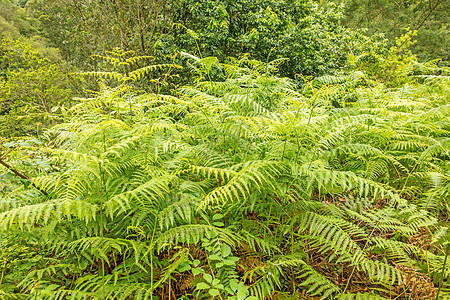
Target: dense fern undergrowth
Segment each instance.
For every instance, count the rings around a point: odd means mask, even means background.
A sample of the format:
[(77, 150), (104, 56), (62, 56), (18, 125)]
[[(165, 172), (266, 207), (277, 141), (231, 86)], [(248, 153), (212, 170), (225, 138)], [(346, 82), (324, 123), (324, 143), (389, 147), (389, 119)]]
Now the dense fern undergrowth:
[[(371, 81), (360, 71), (344, 76), (325, 76), (306, 82), (300, 90), (291, 80), (274, 76), (278, 61), (266, 64), (246, 59), (227, 65), (210, 58), (202, 59), (191, 57), (191, 67), (198, 72), (198, 84), (180, 88), (172, 95), (139, 92), (132, 88), (132, 81), (140, 76), (121, 76), (118, 87), (102, 89), (94, 98), (83, 99), (66, 114), (66, 122), (53, 127), (37, 139), (3, 143), (1, 153), (5, 173), (2, 177), (0, 211), (0, 299), (356, 299), (444, 299), (449, 296), (450, 263), (446, 261), (449, 245), (448, 219), (450, 186), (450, 81), (443, 75), (420, 75), (416, 81), (397, 89), (387, 89)], [(97, 77), (114, 78), (114, 74), (90, 73)]]

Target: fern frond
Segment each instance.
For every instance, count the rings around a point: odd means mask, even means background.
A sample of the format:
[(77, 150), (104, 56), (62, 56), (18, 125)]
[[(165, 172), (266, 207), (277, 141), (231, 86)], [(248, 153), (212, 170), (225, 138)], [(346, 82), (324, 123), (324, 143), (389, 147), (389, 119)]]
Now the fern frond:
[(196, 198), (192, 197), (188, 197), (188, 198), (175, 202), (171, 204), (162, 210), (158, 212), (157, 218), (159, 221), (160, 231), (168, 230), (176, 225), (176, 219), (180, 219), (184, 222), (188, 224), (192, 221), (194, 213), (195, 212), (199, 202)]
[(29, 205), (13, 209), (0, 213), (0, 226), (6, 230), (7, 228), (16, 227), (23, 228), (24, 226), (31, 227), (40, 224), (47, 224), (51, 218), (55, 218), (59, 221), (68, 218), (76, 217), (87, 222), (91, 220), (95, 220), (99, 208), (95, 205), (81, 200), (55, 199), (56, 200), (51, 200), (44, 203)]
[(205, 207), (214, 204), (223, 204), (223, 203), (236, 201), (241, 198), (244, 199), (250, 194), (250, 186), (259, 191), (264, 187), (273, 187), (271, 181), (276, 174), (277, 176), (280, 172), (275, 162), (259, 161), (261, 162), (255, 161), (244, 166), (228, 183), (213, 190), (202, 200), (201, 207)]
[(134, 81), (137, 81), (151, 72), (158, 70), (169, 69), (173, 68), (178, 69), (182, 69), (182, 66), (174, 64), (154, 64), (156, 65), (151, 65), (140, 68), (131, 72), (124, 78), (129, 79), (130, 79)]
[(230, 230), (209, 225), (197, 224), (189, 224), (172, 228), (164, 232), (154, 241), (150, 247), (155, 249), (156, 251), (160, 252), (165, 249), (174, 245), (182, 243), (194, 244), (200, 241), (202, 237), (203, 237), (210, 233), (213, 233), (218, 236), (219, 239), (228, 244), (232, 245), (242, 240), (242, 238), (235, 233)]
[(188, 169), (182, 171), (183, 173), (186, 172), (192, 173), (198, 175), (200, 175), (206, 178), (214, 178), (222, 181), (225, 182), (229, 181), (232, 177), (236, 176), (238, 173), (234, 171), (220, 168), (206, 167), (200, 166), (190, 165)]
[(163, 199), (165, 194), (170, 191), (169, 185), (177, 178), (174, 176), (163, 176), (154, 178), (147, 182), (132, 190), (116, 195), (107, 202), (105, 204), (105, 209), (112, 218), (116, 214), (120, 214), (132, 208), (132, 205), (143, 206), (151, 207), (155, 205), (157, 201)]
[(124, 78), (123, 74), (116, 72), (112, 71), (106, 72), (98, 71), (100, 72), (81, 72), (77, 73), (78, 75), (85, 76), (89, 76), (96, 77), (100, 79), (114, 79), (120, 82), (124, 80)]
[(297, 278), (302, 279), (301, 286), (308, 288), (307, 292), (314, 296), (320, 296), (320, 299), (328, 299), (333, 296), (341, 292), (341, 289), (324, 276), (315, 270), (310, 266), (304, 262), (299, 266), (300, 270), (299, 275), (297, 275)]

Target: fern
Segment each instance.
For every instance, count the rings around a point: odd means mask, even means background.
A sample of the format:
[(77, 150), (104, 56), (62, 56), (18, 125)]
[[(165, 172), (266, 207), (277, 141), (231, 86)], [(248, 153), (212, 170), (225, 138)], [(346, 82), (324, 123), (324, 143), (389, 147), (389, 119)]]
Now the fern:
[[(213, 57), (199, 58), (186, 54), (193, 70), (199, 74), (195, 85), (181, 88), (171, 95), (160, 94), (165, 77), (152, 81), (150, 73), (169, 72), (177, 65), (153, 65), (133, 70), (136, 63), (152, 59), (114, 50), (103, 57), (114, 67), (111, 72), (85, 74), (119, 86), (112, 89), (105, 88), (92, 98), (83, 99), (70, 110), (69, 119), (44, 133), (46, 146), (14, 150), (7, 159), (14, 168), (28, 175), (30, 179), (8, 181), (8, 188), (0, 191), (0, 275), (5, 272), (14, 292), (0, 292), (0, 298), (22, 296), (39, 299), (149, 299), (168, 294), (180, 298), (184, 293), (197, 298), (215, 288), (222, 298), (236, 297), (238, 285), (246, 295), (260, 299), (275, 298), (282, 294), (298, 299), (300, 295), (322, 299), (381, 299), (419, 297), (412, 287), (417, 285), (433, 294), (449, 273), (448, 265), (444, 265), (449, 188), (449, 132), (448, 105), (433, 93), (449, 84), (444, 80), (392, 90), (382, 89), (361, 72), (315, 78), (299, 91), (291, 80), (273, 76), (282, 60), (264, 63), (244, 58), (223, 65)], [(49, 168), (38, 170), (21, 162), (24, 155), (31, 161), (36, 157), (48, 159)], [(152, 92), (136, 92), (139, 80), (151, 82)]]

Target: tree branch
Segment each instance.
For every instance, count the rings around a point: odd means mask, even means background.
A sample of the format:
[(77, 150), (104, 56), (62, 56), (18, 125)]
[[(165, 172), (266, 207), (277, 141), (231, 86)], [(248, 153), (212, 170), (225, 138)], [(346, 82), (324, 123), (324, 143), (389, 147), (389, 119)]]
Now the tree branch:
[[(444, 0), (440, 0), (442, 1), (437, 1), (433, 7), (429, 7), (431, 8), (430, 9), (426, 15), (419, 24), (419, 21), (413, 30), (417, 30), (420, 29), (428, 18), (440, 4), (444, 2)], [(430, 5), (431, 6), (431, 2)]]
[[(25, 180), (29, 180), (29, 178), (15, 169), (7, 163), (0, 157), (0, 164), (4, 166), (12, 172), (17, 176)], [(49, 194), (43, 190), (35, 185), (34, 183), (31, 183), (34, 188), (35, 188), (39, 191), (46, 196)]]

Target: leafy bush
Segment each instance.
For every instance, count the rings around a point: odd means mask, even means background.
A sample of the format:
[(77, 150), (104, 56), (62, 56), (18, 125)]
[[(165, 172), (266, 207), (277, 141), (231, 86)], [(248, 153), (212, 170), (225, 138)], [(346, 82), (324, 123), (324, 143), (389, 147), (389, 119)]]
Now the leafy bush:
[(320, 75), (345, 65), (347, 48), (340, 41), (347, 34), (339, 25), (339, 21), (342, 15), (342, 7), (331, 6), (325, 10), (312, 1), (249, 1), (245, 0), (235, 1), (201, 1), (181, 0), (174, 3), (174, 21), (183, 24), (172, 38), (174, 44), (183, 51), (216, 57), (223, 61), (230, 57), (237, 57), (250, 52), (251, 58), (266, 61), (287, 57), (289, 61), (281, 66), (280, 70), (283, 75), (293, 78), (295, 74), (314, 75)]
[(384, 83), (389, 87), (400, 87), (414, 78), (409, 75), (413, 75), (413, 63), (416, 62), (416, 58), (411, 52), (410, 48), (415, 42), (410, 39), (418, 33), (416, 31), (412, 32), (409, 31), (395, 40), (395, 46), (392, 46), (387, 52), (382, 54), (371, 51), (363, 54), (358, 57), (353, 57), (354, 63), (356, 64), (375, 79)]
[(0, 134), (4, 136), (16, 136), (24, 135), (28, 133), (39, 133), (42, 128), (55, 123), (54, 116), (52, 116), (53, 109), (57, 107), (66, 105), (70, 98), (72, 92), (69, 88), (69, 80), (66, 74), (62, 71), (60, 66), (52, 63), (47, 59), (42, 57), (29, 43), (18, 40), (14, 41), (4, 38), (0, 40), (0, 64), (2, 72), (0, 79), (0, 117), (2, 121), (0, 128)]

